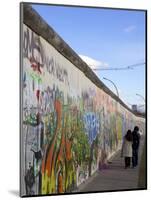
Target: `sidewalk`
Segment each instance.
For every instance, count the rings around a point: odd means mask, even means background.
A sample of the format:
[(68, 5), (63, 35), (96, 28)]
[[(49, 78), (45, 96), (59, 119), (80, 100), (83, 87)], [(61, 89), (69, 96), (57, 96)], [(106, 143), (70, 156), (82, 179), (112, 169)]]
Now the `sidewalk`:
[(124, 158), (121, 158), (120, 155), (120, 151), (118, 151), (114, 157), (112, 159), (110, 164), (108, 164), (108, 169), (103, 169), (105, 170), (98, 171), (84, 183), (81, 184), (78, 188), (76, 192), (86, 192), (105, 191), (124, 190), (133, 189), (137, 189), (141, 188), (142, 189), (144, 188), (145, 190), (145, 184), (143, 188), (143, 186), (138, 186), (139, 174), (139, 168), (142, 152), (142, 151), (144, 144), (144, 139), (142, 138), (141, 140), (139, 152), (139, 164), (136, 168), (132, 169), (133, 168), (127, 169), (125, 169), (124, 166)]

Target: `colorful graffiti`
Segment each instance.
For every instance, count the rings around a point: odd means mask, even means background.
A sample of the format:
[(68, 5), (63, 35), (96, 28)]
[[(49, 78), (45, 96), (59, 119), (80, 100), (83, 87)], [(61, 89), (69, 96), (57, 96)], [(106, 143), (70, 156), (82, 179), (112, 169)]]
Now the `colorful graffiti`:
[(118, 147), (126, 130), (134, 124), (135, 118), (131, 113), (122, 107), (106, 93), (97, 87), (79, 70), (56, 50), (46, 41), (24, 25), (23, 56), (23, 127), (23, 173), (24, 177), (22, 194), (27, 195), (48, 194), (72, 192), (84, 181), (90, 176), (99, 168), (103, 168), (104, 164), (108, 158)]

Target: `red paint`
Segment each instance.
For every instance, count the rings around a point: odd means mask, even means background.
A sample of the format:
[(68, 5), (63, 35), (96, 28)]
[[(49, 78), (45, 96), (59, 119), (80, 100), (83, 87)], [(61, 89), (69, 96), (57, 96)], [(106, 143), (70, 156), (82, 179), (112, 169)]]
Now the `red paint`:
[(36, 93), (37, 100), (39, 101), (40, 95), (40, 90), (37, 90)]
[(37, 69), (40, 74), (41, 74), (41, 72), (40, 63), (38, 61), (37, 65)]
[(41, 75), (42, 72), (41, 69), (41, 64), (37, 61), (32, 58), (28, 59), (30, 60), (31, 66), (32, 67), (34, 71), (38, 71)]
[(32, 67), (34, 71), (36, 71), (37, 65), (36, 63), (32, 63), (31, 66)]

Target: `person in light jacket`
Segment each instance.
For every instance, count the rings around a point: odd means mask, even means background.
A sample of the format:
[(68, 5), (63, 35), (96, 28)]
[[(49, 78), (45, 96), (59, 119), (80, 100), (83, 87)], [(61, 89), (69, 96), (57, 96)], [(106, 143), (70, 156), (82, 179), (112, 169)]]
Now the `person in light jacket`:
[(128, 130), (125, 136), (124, 137), (122, 147), (121, 153), (121, 157), (124, 157), (125, 159), (125, 168), (126, 168), (130, 167), (132, 156), (132, 145), (133, 139), (131, 130)]

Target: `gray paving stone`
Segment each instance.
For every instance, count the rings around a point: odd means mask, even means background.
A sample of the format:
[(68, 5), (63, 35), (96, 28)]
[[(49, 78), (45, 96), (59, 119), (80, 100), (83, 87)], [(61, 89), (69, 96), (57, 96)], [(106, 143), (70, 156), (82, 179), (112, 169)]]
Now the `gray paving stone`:
[[(124, 158), (121, 158), (120, 155), (120, 151), (118, 151), (109, 163), (108, 166), (108, 168), (100, 171), (98, 171), (84, 183), (79, 186), (76, 192), (83, 192), (108, 191), (113, 190), (111, 191), (118, 190), (137, 189), (139, 189), (138, 184), (139, 173), (139, 169), (140, 161), (139, 164), (136, 168), (132, 169), (134, 168), (125, 169), (124, 166)], [(141, 160), (142, 148), (143, 144), (144, 146), (144, 141), (142, 137), (141, 142), (141, 143), (139, 151), (139, 161)]]

